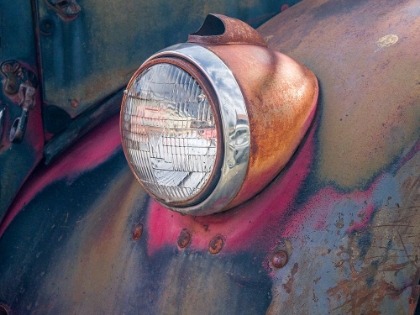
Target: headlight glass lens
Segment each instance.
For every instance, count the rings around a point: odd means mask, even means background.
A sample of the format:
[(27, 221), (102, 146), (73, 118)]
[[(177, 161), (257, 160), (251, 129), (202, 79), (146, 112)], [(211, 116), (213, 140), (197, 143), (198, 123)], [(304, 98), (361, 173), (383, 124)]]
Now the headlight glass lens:
[(144, 70), (132, 83), (126, 92), (125, 106), (122, 117), (123, 121), (122, 135), (126, 151), (130, 162), (136, 174), (146, 188), (158, 198), (168, 203), (184, 202), (192, 199), (201, 193), (209, 182), (215, 168), (217, 149), (217, 130), (213, 110), (205, 93), (197, 81), (189, 74), (179, 67), (168, 63), (157, 63)]

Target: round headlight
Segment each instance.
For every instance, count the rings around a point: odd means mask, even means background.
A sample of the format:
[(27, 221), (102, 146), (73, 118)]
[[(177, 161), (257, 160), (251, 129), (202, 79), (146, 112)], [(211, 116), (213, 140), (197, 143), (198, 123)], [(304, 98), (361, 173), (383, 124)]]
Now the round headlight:
[(137, 76), (127, 90), (122, 131), (126, 149), (131, 164), (140, 181), (144, 184), (148, 191), (158, 199), (173, 205), (180, 204), (192, 204), (202, 199), (197, 197), (202, 196), (212, 185), (217, 178), (217, 151), (221, 150), (214, 110), (211, 98), (196, 79), (185, 70), (171, 63), (161, 62), (149, 66)]
[(123, 147), (131, 168), (143, 187), (157, 200), (169, 208), (185, 213), (202, 215), (216, 212), (230, 202), (237, 193), (246, 174), (248, 165), (250, 137), (248, 116), (246, 110), (245, 102), (237, 82), (229, 69), (215, 54), (199, 45), (193, 44), (180, 44), (159, 52), (143, 64), (130, 81), (126, 90), (122, 106), (121, 121)]
[[(123, 148), (131, 169), (141, 184), (155, 199), (166, 207), (186, 214), (205, 215), (223, 211), (244, 202), (259, 192), (277, 175), (290, 159), (306, 132), (315, 112), (318, 90), (316, 77), (309, 69), (286, 56), (269, 49), (257, 32), (239, 20), (217, 15), (209, 15), (200, 30), (189, 37), (189, 43), (172, 46), (153, 55), (139, 68), (130, 81), (124, 95), (121, 113), (121, 127)], [(210, 33), (213, 28), (217, 34)]]

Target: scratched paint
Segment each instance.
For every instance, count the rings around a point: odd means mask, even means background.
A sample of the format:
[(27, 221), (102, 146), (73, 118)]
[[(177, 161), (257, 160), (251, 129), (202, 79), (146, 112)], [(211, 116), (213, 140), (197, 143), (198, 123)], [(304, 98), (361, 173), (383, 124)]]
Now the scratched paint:
[[(302, 211), (295, 213), (293, 220), (284, 223), (287, 227), (278, 231), (293, 245), (293, 253), (286, 267), (272, 272), (273, 280), (273, 299), (268, 314), (291, 313), (347, 314), (413, 314), (417, 299), (419, 274), (417, 266), (418, 244), (413, 240), (419, 236), (417, 208), (419, 204), (418, 171), (420, 122), (418, 74), (410, 68), (418, 62), (414, 49), (395, 36), (381, 37), (385, 34), (398, 34), (398, 38), (410, 38), (409, 42), (413, 44), (417, 41), (410, 30), (419, 27), (418, 15), (412, 14), (414, 2), (407, 1), (391, 8), (375, 2), (341, 3), (337, 1), (313, 1), (308, 7), (300, 5), (301, 11), (292, 16), (287, 10), (280, 21), (288, 26), (275, 33), (278, 21), (271, 21), (261, 28), (263, 35), (277, 34), (268, 43), (299, 60), (304, 59), (319, 78), (322, 98), (322, 115), (318, 141), (315, 175), (325, 186), (312, 195)], [(334, 9), (332, 15), (320, 10), (329, 6)], [(342, 25), (333, 32), (325, 31), (332, 25)], [(291, 268), (298, 263), (300, 267), (294, 274)], [(382, 22), (375, 24), (374, 15)], [(323, 71), (330, 66), (334, 72)], [(392, 96), (399, 93), (403, 99)]]
[[(382, 175), (366, 192), (353, 194), (341, 194), (330, 188), (326, 188), (310, 200), (306, 206), (308, 212), (315, 213), (311, 217), (310, 224), (293, 226), (283, 236), (291, 241), (294, 251), (287, 267), (273, 272), (273, 301), (269, 309), (269, 314), (276, 314), (287, 305), (287, 311), (309, 313), (315, 308), (319, 314), (358, 314), (362, 311), (368, 314), (410, 314), (413, 310), (413, 305), (408, 301), (416, 300), (419, 271), (417, 258), (420, 253), (420, 247), (412, 245), (412, 238), (419, 236), (420, 228), (410, 222), (418, 222), (420, 215), (417, 210), (418, 206), (420, 185), (417, 175), (412, 174), (412, 169), (420, 167), (420, 152), (395, 174), (390, 173)], [(305, 271), (292, 273), (293, 266), (298, 263), (302, 266), (303, 261), (311, 262), (305, 264)], [(284, 285), (293, 279), (293, 290), (287, 290)], [(365, 211), (367, 203), (375, 206), (373, 212)], [(342, 226), (334, 225), (339, 220), (344, 221)], [(323, 226), (320, 230), (317, 226), (321, 220)], [(325, 211), (329, 219), (325, 220)]]

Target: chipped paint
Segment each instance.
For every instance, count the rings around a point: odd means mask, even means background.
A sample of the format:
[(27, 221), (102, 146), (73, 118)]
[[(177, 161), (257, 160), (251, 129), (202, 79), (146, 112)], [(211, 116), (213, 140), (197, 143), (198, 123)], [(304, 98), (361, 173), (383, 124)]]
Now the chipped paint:
[(383, 48), (388, 47), (395, 45), (398, 41), (399, 39), (397, 35), (393, 34), (389, 34), (380, 38), (376, 43), (376, 44), (379, 48)]
[[(306, 262), (304, 273), (295, 273), (289, 268), (276, 271), (273, 276), (273, 300), (270, 310), (275, 313), (285, 308), (289, 311), (308, 313), (315, 309), (321, 314), (359, 314), (363, 311), (370, 314), (408, 314), (411, 306), (408, 302), (412, 294), (419, 294), (415, 288), (419, 279), (418, 258), (420, 254), (420, 247), (412, 245), (412, 238), (420, 236), (420, 229), (416, 223), (420, 218), (418, 210), (420, 199), (420, 182), (417, 176), (406, 172), (420, 167), (420, 151), (394, 175), (384, 175), (364, 193), (348, 194), (339, 194), (329, 190), (320, 192), (317, 196), (326, 196), (326, 199), (315, 197), (307, 203), (307, 217), (312, 224), (298, 224), (284, 236), (289, 237), (295, 249), (289, 264)], [(329, 220), (322, 229), (313, 229), (320, 217), (309, 213), (319, 214), (327, 211)], [(286, 289), (292, 276), (295, 289), (291, 295)], [(335, 218), (340, 218), (343, 222), (345, 230), (334, 224)]]

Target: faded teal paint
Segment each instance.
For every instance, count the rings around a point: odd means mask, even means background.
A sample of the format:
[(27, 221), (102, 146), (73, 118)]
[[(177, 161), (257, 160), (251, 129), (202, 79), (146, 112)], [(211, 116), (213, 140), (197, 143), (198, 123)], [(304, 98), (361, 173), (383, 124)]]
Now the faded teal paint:
[[(7, 64), (20, 67), (18, 74), (13, 76), (16, 80), (13, 93), (9, 94), (6, 87), (7, 77), (5, 73), (0, 72), (0, 109), (4, 107), (3, 119), (0, 134), (0, 222), (6, 212), (18, 190), (42, 157), (42, 152), (44, 140), (42, 126), (40, 91), (38, 81), (38, 74), (37, 55), (34, 22), (32, 17), (31, 2), (27, 0), (16, 0), (18, 1), (2, 2), (0, 6), (0, 66)], [(28, 122), (22, 143), (11, 143), (9, 139), (10, 132), (13, 122), (22, 115), (21, 98), (18, 92), (21, 84), (34, 84), (36, 88), (35, 101), (35, 108), (29, 111)]]

